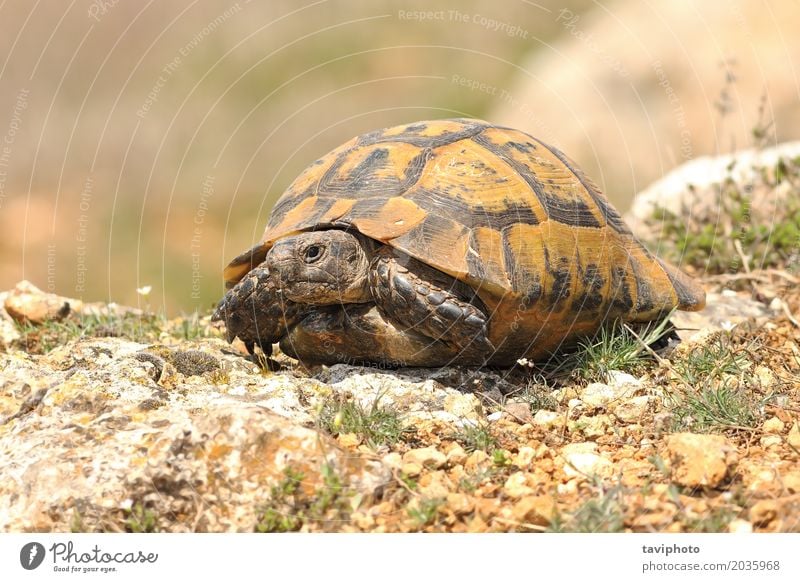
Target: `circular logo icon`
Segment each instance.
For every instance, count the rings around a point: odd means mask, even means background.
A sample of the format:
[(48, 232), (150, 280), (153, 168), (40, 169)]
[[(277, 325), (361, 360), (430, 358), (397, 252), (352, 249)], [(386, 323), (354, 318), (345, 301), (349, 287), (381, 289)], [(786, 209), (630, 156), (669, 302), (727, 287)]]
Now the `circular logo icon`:
[(40, 566), (45, 557), (45, 549), (43, 545), (37, 542), (30, 542), (23, 546), (20, 552), (20, 562), (23, 568), (27, 570), (33, 570)]

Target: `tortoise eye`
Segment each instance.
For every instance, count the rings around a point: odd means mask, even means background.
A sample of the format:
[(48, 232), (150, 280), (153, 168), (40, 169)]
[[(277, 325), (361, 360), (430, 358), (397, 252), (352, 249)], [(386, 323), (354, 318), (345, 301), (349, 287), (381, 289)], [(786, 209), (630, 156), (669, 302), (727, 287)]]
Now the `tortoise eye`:
[(317, 261), (322, 257), (323, 253), (323, 248), (319, 245), (312, 245), (307, 247), (304, 253), (304, 259), (306, 263), (313, 263)]

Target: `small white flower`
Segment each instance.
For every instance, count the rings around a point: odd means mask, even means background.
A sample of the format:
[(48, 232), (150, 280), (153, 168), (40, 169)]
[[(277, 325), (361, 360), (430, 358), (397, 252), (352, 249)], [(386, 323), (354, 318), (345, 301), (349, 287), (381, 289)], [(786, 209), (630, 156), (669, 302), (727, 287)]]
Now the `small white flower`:
[(720, 325), (721, 327), (724, 331), (729, 332), (733, 330), (736, 325), (730, 321), (722, 321)]
[(152, 286), (148, 285), (146, 285), (140, 288), (137, 288), (137, 293), (142, 296), (145, 297), (149, 296), (152, 290)]

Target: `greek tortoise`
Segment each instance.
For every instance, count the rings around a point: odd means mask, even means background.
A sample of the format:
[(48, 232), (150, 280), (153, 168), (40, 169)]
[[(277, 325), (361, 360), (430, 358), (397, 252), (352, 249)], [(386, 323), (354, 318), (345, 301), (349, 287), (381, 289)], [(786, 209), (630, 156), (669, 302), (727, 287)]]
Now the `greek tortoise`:
[(226, 321), (229, 342), (238, 336), (251, 352), (256, 344), (270, 354), (272, 344), (279, 341), (283, 352), (307, 362), (332, 363), (340, 362), (403, 366), (478, 365), (510, 365), (522, 357), (540, 359), (594, 332), (607, 320), (645, 322), (661, 318), (673, 309), (698, 310), (705, 305), (705, 293), (698, 283), (644, 249), (603, 194), (566, 155), (524, 132), (473, 119), (450, 119), (414, 123), (371, 132), (352, 139), (309, 166), (276, 202), (261, 243), (234, 259), (223, 272), (228, 290), (213, 317)]

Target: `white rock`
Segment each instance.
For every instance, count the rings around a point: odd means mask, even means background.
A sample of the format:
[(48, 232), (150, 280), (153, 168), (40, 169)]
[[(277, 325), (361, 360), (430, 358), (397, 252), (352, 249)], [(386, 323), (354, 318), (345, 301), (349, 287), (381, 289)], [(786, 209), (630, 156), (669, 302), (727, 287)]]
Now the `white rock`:
[(624, 386), (639, 387), (641, 384), (641, 380), (630, 374), (622, 371), (613, 370), (608, 372), (607, 376), (609, 385), (620, 387)]
[(770, 433), (777, 434), (782, 433), (785, 427), (784, 423), (780, 419), (776, 417), (771, 417), (762, 424), (762, 430), (766, 433)]
[(744, 533), (748, 534), (753, 532), (753, 527), (751, 523), (743, 519), (738, 518), (733, 520), (729, 523), (728, 528), (729, 533)]
[(620, 401), (614, 408), (613, 412), (616, 417), (624, 422), (633, 423), (638, 422), (647, 410), (651, 400), (651, 396), (637, 396)]
[(564, 420), (564, 416), (558, 412), (547, 410), (538, 410), (534, 416), (533, 421), (534, 424), (548, 429), (558, 425), (563, 425)]
[(447, 459), (446, 455), (438, 450), (434, 447), (425, 447), (423, 448), (413, 449), (407, 452), (403, 456), (403, 463), (416, 463), (424, 467), (434, 469), (438, 469), (446, 463)]
[(591, 383), (584, 388), (580, 393), (580, 400), (589, 407), (603, 407), (615, 399), (619, 397), (616, 389), (609, 385), (601, 383)]
[[(695, 196), (704, 196), (704, 190), (715, 184), (722, 183), (730, 176), (737, 183), (741, 184), (755, 180), (759, 167), (774, 167), (780, 158), (792, 158), (800, 155), (800, 141), (782, 143), (773, 148), (744, 150), (728, 155), (698, 157), (680, 166), (644, 190), (637, 194), (628, 215), (642, 221), (646, 221), (651, 217), (657, 205), (679, 215), (683, 204), (691, 206)], [(690, 184), (696, 188), (694, 194), (686, 187)]]
[(518, 499), (527, 496), (534, 494), (534, 490), (527, 485), (527, 474), (523, 472), (517, 472), (509, 476), (503, 487), (503, 492), (512, 499)]
[(576, 476), (608, 478), (613, 474), (613, 464), (607, 459), (595, 453), (588, 452), (582, 453), (577, 452), (564, 455), (565, 460), (564, 473), (569, 477), (578, 477)]

